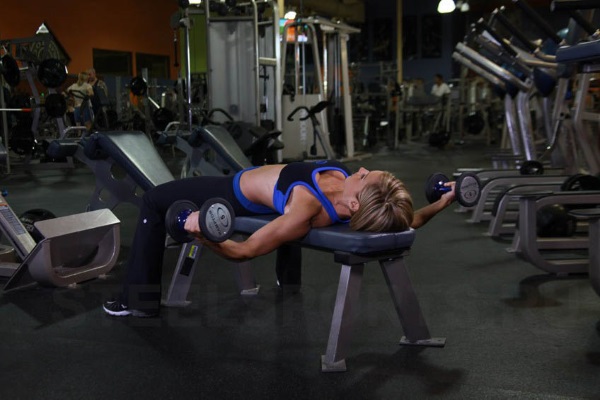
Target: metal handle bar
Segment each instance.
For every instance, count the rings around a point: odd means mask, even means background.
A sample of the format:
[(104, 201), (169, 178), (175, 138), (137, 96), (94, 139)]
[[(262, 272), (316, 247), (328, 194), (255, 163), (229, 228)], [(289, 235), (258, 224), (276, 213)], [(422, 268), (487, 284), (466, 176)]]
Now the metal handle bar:
[(307, 116), (300, 118), (301, 122), (319, 113), (333, 103), (326, 101), (321, 101), (313, 106), (309, 109), (308, 107), (304, 106), (300, 106), (293, 110), (287, 118), (288, 121), (293, 121), (293, 117), (298, 111), (303, 110), (307, 110)]

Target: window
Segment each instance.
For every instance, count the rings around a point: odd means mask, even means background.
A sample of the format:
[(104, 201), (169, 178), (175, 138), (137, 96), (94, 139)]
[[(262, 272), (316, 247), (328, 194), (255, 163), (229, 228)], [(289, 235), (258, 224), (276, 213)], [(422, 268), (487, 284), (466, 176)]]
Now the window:
[(132, 76), (132, 53), (128, 52), (108, 50), (93, 49), (93, 66), (97, 73), (103, 75), (113, 75)]
[(136, 53), (136, 65), (137, 75), (141, 75), (142, 69), (146, 68), (148, 71), (148, 78), (169, 78), (170, 75), (169, 70), (169, 56), (159, 55), (146, 54), (142, 53)]

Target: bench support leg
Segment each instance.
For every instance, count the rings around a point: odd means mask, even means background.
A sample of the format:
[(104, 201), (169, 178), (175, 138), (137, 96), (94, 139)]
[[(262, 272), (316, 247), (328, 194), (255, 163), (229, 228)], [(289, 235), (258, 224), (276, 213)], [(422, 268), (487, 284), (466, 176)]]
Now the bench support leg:
[(176, 268), (170, 283), (166, 298), (162, 300), (162, 305), (169, 307), (184, 307), (190, 304), (187, 298), (197, 265), (202, 255), (203, 246), (195, 241), (183, 244), (180, 253)]
[(244, 262), (234, 263), (233, 268), (234, 277), (238, 286), (241, 295), (257, 295), (259, 291), (260, 286), (256, 284), (255, 278), (253, 273), (251, 260)]
[(346, 371), (345, 359), (345, 355), (350, 339), (355, 306), (356, 306), (361, 285), (364, 267), (364, 263), (351, 265), (342, 265), (339, 282), (326, 353), (321, 359), (322, 369), (323, 372), (339, 372)]
[(426, 322), (424, 318), (415, 292), (412, 285), (408, 272), (404, 263), (403, 258), (388, 260), (381, 260), (380, 265), (402, 326), (405, 334), (400, 340), (400, 344), (407, 345), (415, 345), (441, 347), (445, 346), (445, 338), (431, 338)]
[[(233, 274), (237, 285), (241, 295), (257, 295), (259, 291), (260, 286), (256, 282), (252, 268), (252, 261), (246, 261), (244, 262), (237, 262), (233, 263)], [(239, 234), (235, 233), (231, 238), (236, 241), (241, 241), (245, 239), (244, 235)]]

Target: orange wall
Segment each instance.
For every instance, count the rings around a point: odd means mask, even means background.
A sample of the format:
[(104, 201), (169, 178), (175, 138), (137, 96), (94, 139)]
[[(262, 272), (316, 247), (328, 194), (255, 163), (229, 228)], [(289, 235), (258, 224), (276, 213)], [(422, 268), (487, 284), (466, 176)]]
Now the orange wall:
[(176, 0), (61, 0), (14, 0), (4, 1), (0, 9), (0, 40), (33, 36), (42, 22), (46, 23), (72, 59), (68, 67), (70, 74), (75, 74), (92, 66), (92, 48), (133, 52), (134, 74), (136, 70), (135, 52), (170, 56), (171, 78), (176, 77), (176, 71), (173, 67), (173, 31), (170, 26), (171, 15), (179, 9)]

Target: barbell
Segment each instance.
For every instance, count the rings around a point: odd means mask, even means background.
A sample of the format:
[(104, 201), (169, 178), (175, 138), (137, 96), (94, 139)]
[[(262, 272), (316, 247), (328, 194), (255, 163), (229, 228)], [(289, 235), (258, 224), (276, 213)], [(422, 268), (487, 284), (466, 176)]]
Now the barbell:
[(66, 99), (62, 95), (55, 93), (51, 93), (46, 96), (44, 103), (28, 107), (8, 108), (0, 108), (0, 111), (13, 112), (33, 112), (37, 108), (44, 108), (48, 116), (53, 118), (57, 118), (61, 117), (65, 114), (67, 110), (67, 106)]

